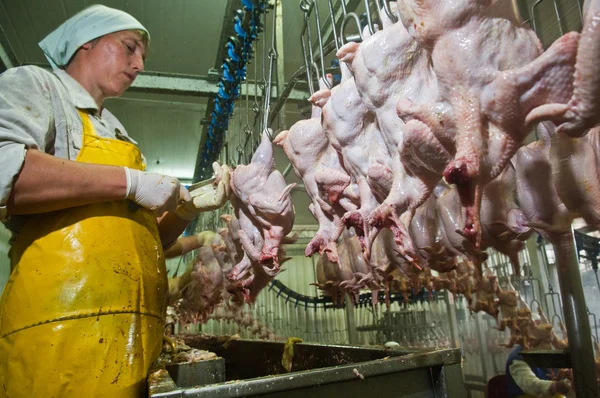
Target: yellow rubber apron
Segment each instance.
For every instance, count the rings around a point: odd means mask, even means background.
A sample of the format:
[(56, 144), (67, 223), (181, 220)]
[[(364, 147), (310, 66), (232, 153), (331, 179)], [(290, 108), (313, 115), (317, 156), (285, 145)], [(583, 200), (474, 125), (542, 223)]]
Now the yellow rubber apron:
[[(154, 214), (144, 209), (130, 212), (128, 200), (122, 200), (78, 207), (31, 217), (11, 248), (11, 275), (0, 300), (0, 397), (136, 397), (145, 395), (147, 370), (161, 350), (168, 287), (164, 257)], [(96, 136), (88, 115), (80, 111), (83, 124), (83, 144), (76, 161), (143, 169), (141, 153), (134, 145), (123, 141)]]

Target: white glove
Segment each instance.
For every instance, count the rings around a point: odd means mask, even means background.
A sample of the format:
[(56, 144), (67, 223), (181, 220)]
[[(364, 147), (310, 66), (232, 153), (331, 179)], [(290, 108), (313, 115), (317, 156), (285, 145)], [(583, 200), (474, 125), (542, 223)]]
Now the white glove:
[(231, 192), (230, 184), (231, 172), (230, 168), (226, 165), (220, 166), (217, 162), (213, 162), (213, 168), (216, 179), (214, 183), (201, 187), (190, 192), (191, 196), (191, 200), (181, 205), (176, 212), (177, 216), (185, 220), (190, 220), (200, 213), (203, 212), (215, 210), (223, 206), (229, 199)]
[(180, 183), (178, 179), (160, 174), (148, 173), (133, 169), (128, 168), (124, 168), (127, 181), (127, 189), (125, 198), (130, 200), (147, 209), (152, 211), (157, 215), (161, 215), (165, 212), (175, 211), (180, 203), (180, 199), (187, 201), (191, 199), (188, 192)]

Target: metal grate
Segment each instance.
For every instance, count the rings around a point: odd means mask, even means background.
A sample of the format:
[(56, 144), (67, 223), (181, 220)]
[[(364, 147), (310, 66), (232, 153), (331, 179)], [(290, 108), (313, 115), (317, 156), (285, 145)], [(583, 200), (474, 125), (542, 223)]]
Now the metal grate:
[(545, 48), (549, 47), (554, 41), (564, 34), (570, 31), (577, 31), (581, 30), (583, 23), (583, 0), (518, 0), (518, 8), (522, 19), (532, 27), (542, 42)]

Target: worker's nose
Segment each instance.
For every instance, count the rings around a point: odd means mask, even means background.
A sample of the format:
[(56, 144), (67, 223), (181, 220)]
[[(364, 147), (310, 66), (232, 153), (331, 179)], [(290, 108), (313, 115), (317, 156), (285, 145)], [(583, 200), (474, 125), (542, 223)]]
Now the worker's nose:
[(143, 56), (136, 53), (136, 54), (133, 55), (132, 66), (133, 70), (137, 72), (140, 72), (144, 70), (144, 61)]

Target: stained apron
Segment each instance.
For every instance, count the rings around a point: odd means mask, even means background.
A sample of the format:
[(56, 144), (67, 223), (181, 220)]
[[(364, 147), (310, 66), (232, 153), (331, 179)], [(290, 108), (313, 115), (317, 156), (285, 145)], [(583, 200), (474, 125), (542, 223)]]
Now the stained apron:
[[(150, 211), (143, 209), (131, 210), (127, 199), (83, 206), (32, 216), (18, 235), (11, 249), (11, 275), (0, 300), (0, 397), (137, 397), (146, 395), (146, 372), (161, 350), (168, 287), (165, 262), (155, 217)], [(83, 143), (76, 162), (121, 166), (142, 170), (144, 166), (140, 150), (131, 143), (97, 136), (87, 113), (79, 111), (83, 124)]]

